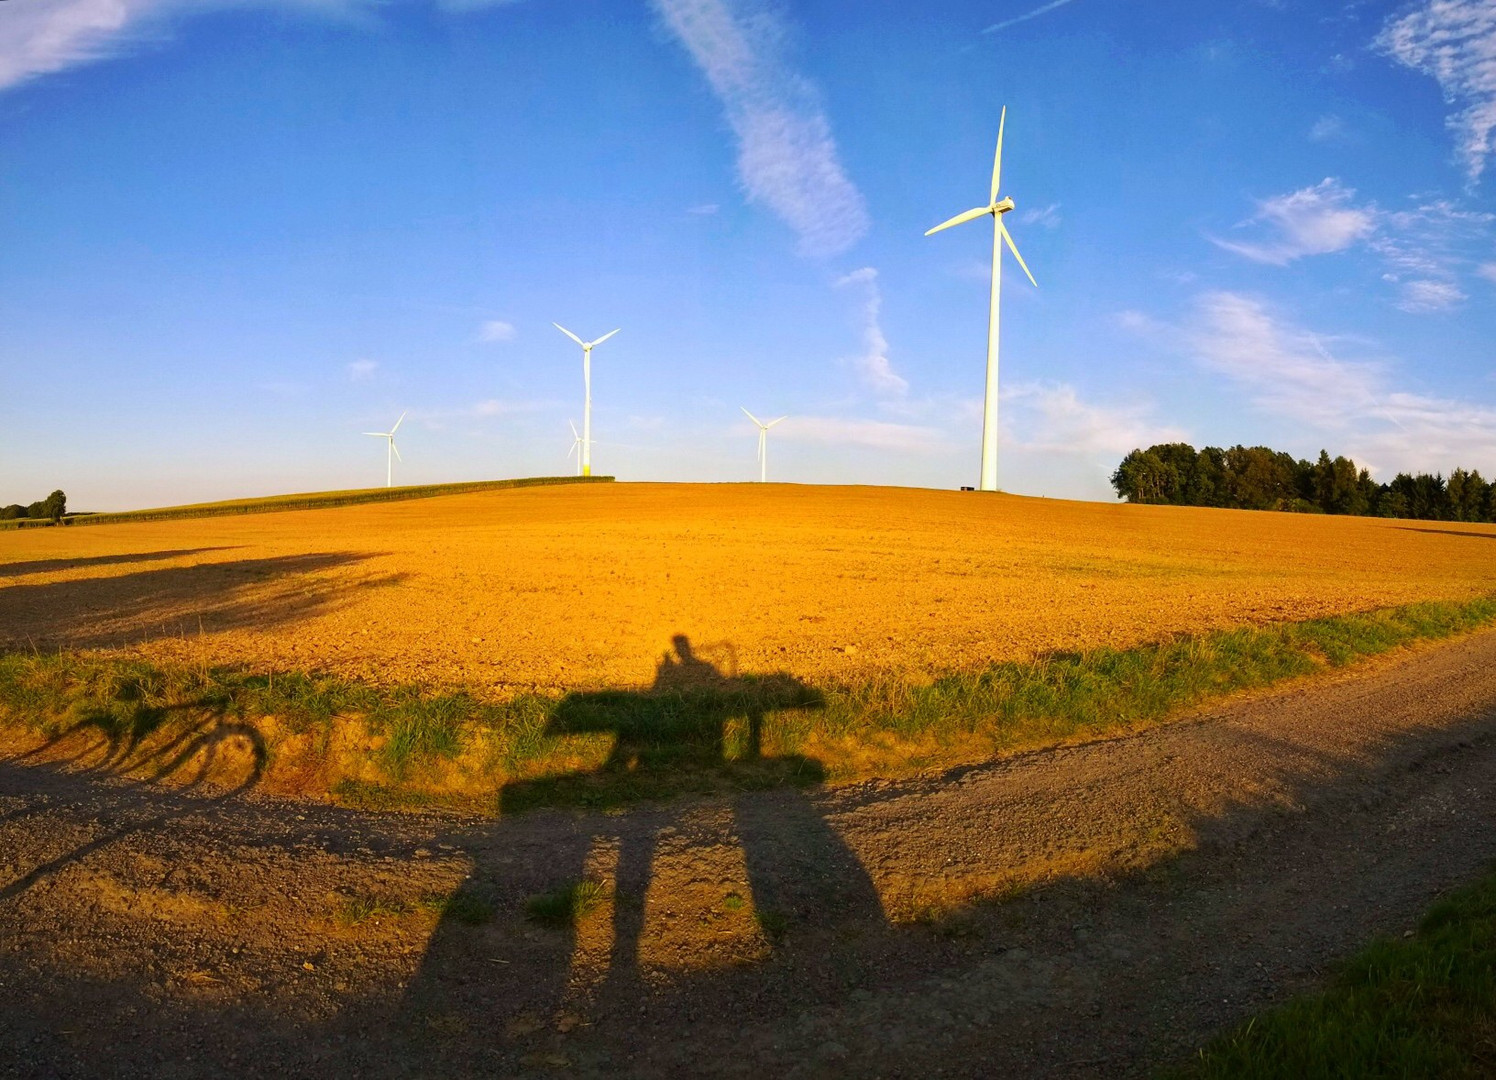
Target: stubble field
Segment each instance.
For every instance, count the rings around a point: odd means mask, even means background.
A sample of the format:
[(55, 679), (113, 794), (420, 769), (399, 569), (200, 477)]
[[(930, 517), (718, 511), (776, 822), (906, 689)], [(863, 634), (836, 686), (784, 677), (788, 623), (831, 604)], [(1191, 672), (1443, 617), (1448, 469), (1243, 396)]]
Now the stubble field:
[(933, 674), (1099, 646), (1124, 648), (1181, 634), (1297, 620), (1429, 599), (1462, 600), (1496, 590), (1496, 531), (1488, 526), (1083, 503), (926, 490), (739, 485), (623, 484), (514, 490), (339, 509), (0, 534), (0, 644), (7, 649), (121, 650), (150, 659), (321, 671), (380, 683), (467, 687), (484, 696), (649, 686), (680, 635), (694, 656), (729, 674), (782, 672), (810, 682)]

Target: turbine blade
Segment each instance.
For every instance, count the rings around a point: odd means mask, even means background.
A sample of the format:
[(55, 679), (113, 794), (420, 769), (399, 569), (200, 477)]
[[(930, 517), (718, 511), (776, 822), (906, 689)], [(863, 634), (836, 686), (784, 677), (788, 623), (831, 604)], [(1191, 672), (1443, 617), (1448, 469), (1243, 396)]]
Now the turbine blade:
[(742, 410), (758, 427), (763, 428), (762, 422), (744, 407), (740, 407)]
[(576, 335), (570, 331), (556, 323), (552, 323), (559, 330), (578, 344), (585, 347), (585, 343)]
[(575, 439), (580, 439), (580, 435), (577, 430), (575, 425), (573, 421), (568, 420), (569, 426), (573, 433)]
[(601, 337), (590, 343), (591, 346), (594, 347), (602, 343), (618, 333), (621, 328), (618, 328)]
[(1003, 106), (1000, 117), (999, 135), (997, 140), (993, 174), (992, 178), (990, 202), (996, 205), (999, 190), (1003, 137), (1005, 123), (1006, 107)]
[(401, 416), (391, 430), (390, 435), (392, 436), (398, 429), (398, 428), (407, 414), (408, 410), (406, 412), (402, 412)]
[(363, 435), (375, 437), (388, 437), (388, 433), (384, 433), (364, 432)]
[(999, 220), (998, 227), (1010, 250), (1033, 285), (1037, 288), (1037, 283), (1023, 259), (1005, 225)]
[(390, 449), (394, 452), (395, 458), (403, 463), (403, 459), (400, 454), (396, 445), (391, 438), (390, 445)]
[(991, 213), (990, 205), (984, 207), (974, 208), (956, 216), (928, 230), (924, 235), (928, 236), (943, 230), (966, 222)]
[(769, 422), (765, 426), (765, 430), (774, 426), (788, 418), (786, 415)]

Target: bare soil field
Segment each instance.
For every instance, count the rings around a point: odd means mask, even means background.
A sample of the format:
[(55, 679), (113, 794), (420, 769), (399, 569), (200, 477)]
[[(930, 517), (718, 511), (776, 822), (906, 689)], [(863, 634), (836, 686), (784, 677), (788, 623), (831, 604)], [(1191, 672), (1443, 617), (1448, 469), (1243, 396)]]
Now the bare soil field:
[[(1496, 853), (1496, 633), (1486, 632), (1128, 738), (1058, 749), (920, 780), (682, 800), (619, 814), (544, 811), (501, 821), (369, 814), (270, 799), (252, 790), (209, 797), (4, 760), (0, 775), (0, 1076), (50, 1078), (606, 1076), (1106, 1077), (1143, 1075), (1185, 1056), (1210, 1033), (1322, 978), (1327, 965), (1376, 934), (1402, 935), (1442, 890), (1471, 879)], [(596, 888), (569, 920), (536, 903), (582, 881)]]
[(466, 686), (484, 694), (648, 686), (678, 634), (713, 671), (787, 674), (807, 680), (897, 674), (911, 677), (1099, 645), (1125, 647), (1179, 633), (1293, 620), (1427, 599), (1462, 599), (1496, 590), (1496, 531), (1491, 526), (1082, 503), (925, 490), (744, 485), (615, 484), (501, 491), (391, 504), (225, 518), (27, 530), (0, 534), (0, 648), (131, 650), (162, 660), (325, 671), (379, 682)]

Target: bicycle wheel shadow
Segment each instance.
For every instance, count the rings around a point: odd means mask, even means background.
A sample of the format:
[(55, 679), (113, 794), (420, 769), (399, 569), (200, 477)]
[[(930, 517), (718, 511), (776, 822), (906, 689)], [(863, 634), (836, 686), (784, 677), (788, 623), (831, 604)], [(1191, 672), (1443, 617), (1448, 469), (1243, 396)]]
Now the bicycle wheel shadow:
[[(545, 730), (548, 737), (606, 734), (614, 739), (605, 762), (597, 768), (513, 783), (501, 792), (502, 821), (475, 829), (457, 841), (473, 859), (472, 869), (439, 923), (401, 1008), (415, 1028), (493, 1030), (496, 1041), (516, 1050), (543, 1048), (577, 1024), (634, 1014), (665, 984), (679, 985), (681, 972), (663, 976), (650, 959), (672, 927), (699, 927), (710, 921), (709, 900), (743, 906), (735, 927), (753, 937), (754, 950), (741, 951), (717, 967), (703, 961), (685, 977), (713, 982), (771, 956), (805, 928), (858, 919), (886, 925), (881, 901), (869, 875), (805, 789), (825, 778), (822, 763), (801, 754), (765, 752), (777, 741), (768, 723), (777, 712), (824, 708), (820, 692), (788, 674), (739, 675), (730, 660), (720, 667), (696, 652), (687, 636), (676, 635), (647, 690), (574, 693), (558, 703)], [(485, 928), (464, 924), (460, 915), (476, 909), (494, 913)], [(704, 799), (661, 799), (692, 791), (715, 793)], [(686, 950), (698, 953), (708, 931), (702, 930)], [(658, 863), (663, 857), (675, 867), (667, 875)]]

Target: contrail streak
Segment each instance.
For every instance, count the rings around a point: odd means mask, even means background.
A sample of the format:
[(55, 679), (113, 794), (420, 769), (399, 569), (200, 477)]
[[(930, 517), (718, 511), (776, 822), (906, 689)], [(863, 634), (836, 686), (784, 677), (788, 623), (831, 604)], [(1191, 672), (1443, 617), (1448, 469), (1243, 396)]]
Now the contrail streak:
[(1049, 0), (1051, 1), (1027, 13), (986, 27), (982, 32), (984, 34), (997, 32), (1012, 26), (1038, 17), (1072, 2), (1072, 0)]

